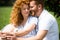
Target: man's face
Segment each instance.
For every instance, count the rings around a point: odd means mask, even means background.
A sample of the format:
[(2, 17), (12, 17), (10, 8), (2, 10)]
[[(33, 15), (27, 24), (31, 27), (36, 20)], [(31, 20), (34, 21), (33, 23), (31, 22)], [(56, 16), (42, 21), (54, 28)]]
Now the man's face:
[(35, 2), (36, 1), (31, 1), (30, 4), (30, 10), (31, 12), (36, 14), (38, 8)]

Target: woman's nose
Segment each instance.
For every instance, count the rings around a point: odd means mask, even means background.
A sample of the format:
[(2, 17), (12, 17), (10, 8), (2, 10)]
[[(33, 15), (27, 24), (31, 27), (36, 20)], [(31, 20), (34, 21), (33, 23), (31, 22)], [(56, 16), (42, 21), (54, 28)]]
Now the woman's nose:
[(31, 8), (30, 9), (31, 11)]
[(26, 9), (26, 13), (27, 12), (30, 10)]

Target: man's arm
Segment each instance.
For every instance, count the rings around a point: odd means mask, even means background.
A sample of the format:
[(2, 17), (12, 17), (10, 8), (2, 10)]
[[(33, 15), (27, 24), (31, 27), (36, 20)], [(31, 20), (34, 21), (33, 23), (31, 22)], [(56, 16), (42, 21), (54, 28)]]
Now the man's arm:
[(26, 35), (33, 30), (34, 30), (37, 24), (37, 22), (38, 22), (36, 17), (30, 17), (30, 18), (29, 21), (30, 19), (29, 23), (26, 23), (28, 24), (24, 27), (23, 31), (22, 29), (19, 33), (16, 33), (17, 36), (25, 36)]
[(48, 31), (49, 30), (42, 30), (38, 31), (38, 32), (36, 36), (35, 35), (36, 40), (43, 40), (43, 39), (46, 35)]
[(42, 31), (38, 31), (37, 35), (27, 38), (17, 38), (17, 40), (43, 40), (43, 39), (46, 35), (48, 31), (46, 30), (40, 30)]
[(30, 32), (35, 28), (35, 24), (32, 24), (30, 25), (26, 28), (22, 30), (20, 30), (20, 31), (15, 33), (16, 36), (24, 36)]

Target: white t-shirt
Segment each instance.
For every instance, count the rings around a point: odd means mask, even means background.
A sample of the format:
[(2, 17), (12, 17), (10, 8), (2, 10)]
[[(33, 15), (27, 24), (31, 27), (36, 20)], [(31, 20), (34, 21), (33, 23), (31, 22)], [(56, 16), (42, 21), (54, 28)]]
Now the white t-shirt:
[(45, 36), (43, 40), (59, 40), (59, 36), (58, 33), (59, 35), (58, 30), (58, 25), (55, 18), (50, 14), (49, 13), (47, 10), (43, 10), (41, 14), (38, 19), (38, 24), (36, 29), (38, 29), (36, 31), (38, 32), (40, 30), (48, 30), (48, 32), (46, 36)]
[[(22, 25), (17, 27), (18, 28), (15, 28), (14, 32), (17, 32), (15, 31), (19, 30), (17, 31), (22, 30), (26, 28), (30, 26), (29, 25), (33, 24), (37, 25), (37, 18), (35, 17), (30, 16), (27, 21), (25, 25), (23, 27)], [(2, 32), (4, 32), (7, 31), (5, 32), (9, 31), (10, 32), (9, 28), (10, 29), (15, 25), (11, 24), (9, 24), (5, 26), (2, 30)], [(28, 34), (22, 37), (30, 37), (36, 35), (36, 29), (33, 30)]]

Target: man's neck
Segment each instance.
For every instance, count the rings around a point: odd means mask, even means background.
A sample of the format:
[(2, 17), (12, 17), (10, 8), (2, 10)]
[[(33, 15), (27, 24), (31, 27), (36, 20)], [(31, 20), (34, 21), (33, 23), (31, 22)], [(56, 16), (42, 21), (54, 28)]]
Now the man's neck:
[(38, 10), (38, 12), (36, 12), (36, 16), (38, 16), (38, 18), (41, 14), (43, 10), (42, 8), (42, 10)]

